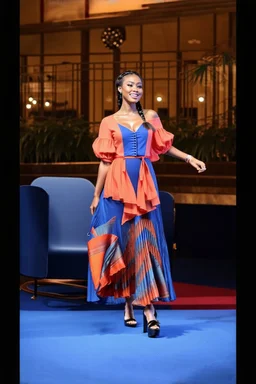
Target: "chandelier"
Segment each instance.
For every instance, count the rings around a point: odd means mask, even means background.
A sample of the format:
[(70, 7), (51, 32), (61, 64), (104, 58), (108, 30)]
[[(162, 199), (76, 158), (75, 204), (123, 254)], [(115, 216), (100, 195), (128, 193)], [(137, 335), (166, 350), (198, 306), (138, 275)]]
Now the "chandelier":
[(102, 32), (101, 39), (106, 48), (108, 48), (112, 50), (119, 48), (124, 42), (126, 38), (125, 29), (124, 27), (108, 27)]

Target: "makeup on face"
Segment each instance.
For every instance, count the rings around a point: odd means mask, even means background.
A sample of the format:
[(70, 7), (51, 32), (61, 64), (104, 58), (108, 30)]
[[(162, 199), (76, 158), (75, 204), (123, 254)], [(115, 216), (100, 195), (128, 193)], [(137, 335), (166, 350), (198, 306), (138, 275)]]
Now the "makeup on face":
[(143, 89), (141, 80), (136, 76), (129, 76), (129, 78), (125, 79), (120, 89), (122, 92), (123, 97), (127, 97), (130, 99), (131, 99), (136, 102), (140, 99), (143, 93)]

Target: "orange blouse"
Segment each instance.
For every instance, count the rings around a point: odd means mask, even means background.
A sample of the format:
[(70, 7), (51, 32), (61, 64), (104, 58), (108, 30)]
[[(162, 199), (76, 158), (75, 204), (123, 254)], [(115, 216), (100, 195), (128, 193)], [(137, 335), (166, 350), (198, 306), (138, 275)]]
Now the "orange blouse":
[[(154, 210), (160, 202), (150, 171), (144, 158), (148, 158), (152, 162), (159, 160), (159, 155), (167, 152), (172, 146), (174, 135), (163, 128), (160, 118), (158, 117), (148, 120), (156, 130), (148, 130), (147, 140), (144, 152), (142, 156), (137, 156), (142, 158), (139, 176), (138, 186), (136, 195), (128, 174), (126, 171), (126, 165), (124, 153), (124, 144), (121, 130), (113, 115), (104, 118), (101, 123), (98, 136), (93, 143), (93, 150), (96, 156), (103, 161), (111, 163), (105, 182), (104, 189), (104, 198), (110, 197), (114, 200), (118, 200), (124, 202), (124, 211), (122, 220), (122, 224), (136, 216), (141, 215)], [(131, 131), (131, 136), (135, 133)]]

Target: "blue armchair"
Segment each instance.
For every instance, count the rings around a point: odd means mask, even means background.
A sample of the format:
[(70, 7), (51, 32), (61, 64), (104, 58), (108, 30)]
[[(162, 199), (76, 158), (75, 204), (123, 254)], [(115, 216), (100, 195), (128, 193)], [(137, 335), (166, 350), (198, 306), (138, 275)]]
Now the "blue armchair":
[(87, 247), (88, 235), (91, 220), (90, 205), (93, 198), (95, 187), (89, 180), (83, 178), (63, 177), (39, 177), (32, 182), (30, 186), (20, 186), (20, 274), (26, 276), (34, 278), (34, 299), (37, 295), (38, 279), (43, 279), (41, 283), (50, 279), (61, 282), (65, 279), (70, 280), (86, 280), (88, 265), (88, 251)]

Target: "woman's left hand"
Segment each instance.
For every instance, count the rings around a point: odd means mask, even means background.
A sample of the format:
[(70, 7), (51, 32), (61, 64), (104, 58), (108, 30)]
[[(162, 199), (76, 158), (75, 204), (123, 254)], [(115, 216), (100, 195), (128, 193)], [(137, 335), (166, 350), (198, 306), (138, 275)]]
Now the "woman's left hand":
[(205, 163), (193, 157), (192, 157), (189, 162), (198, 172), (198, 173), (202, 173), (202, 172), (206, 171), (206, 167)]

